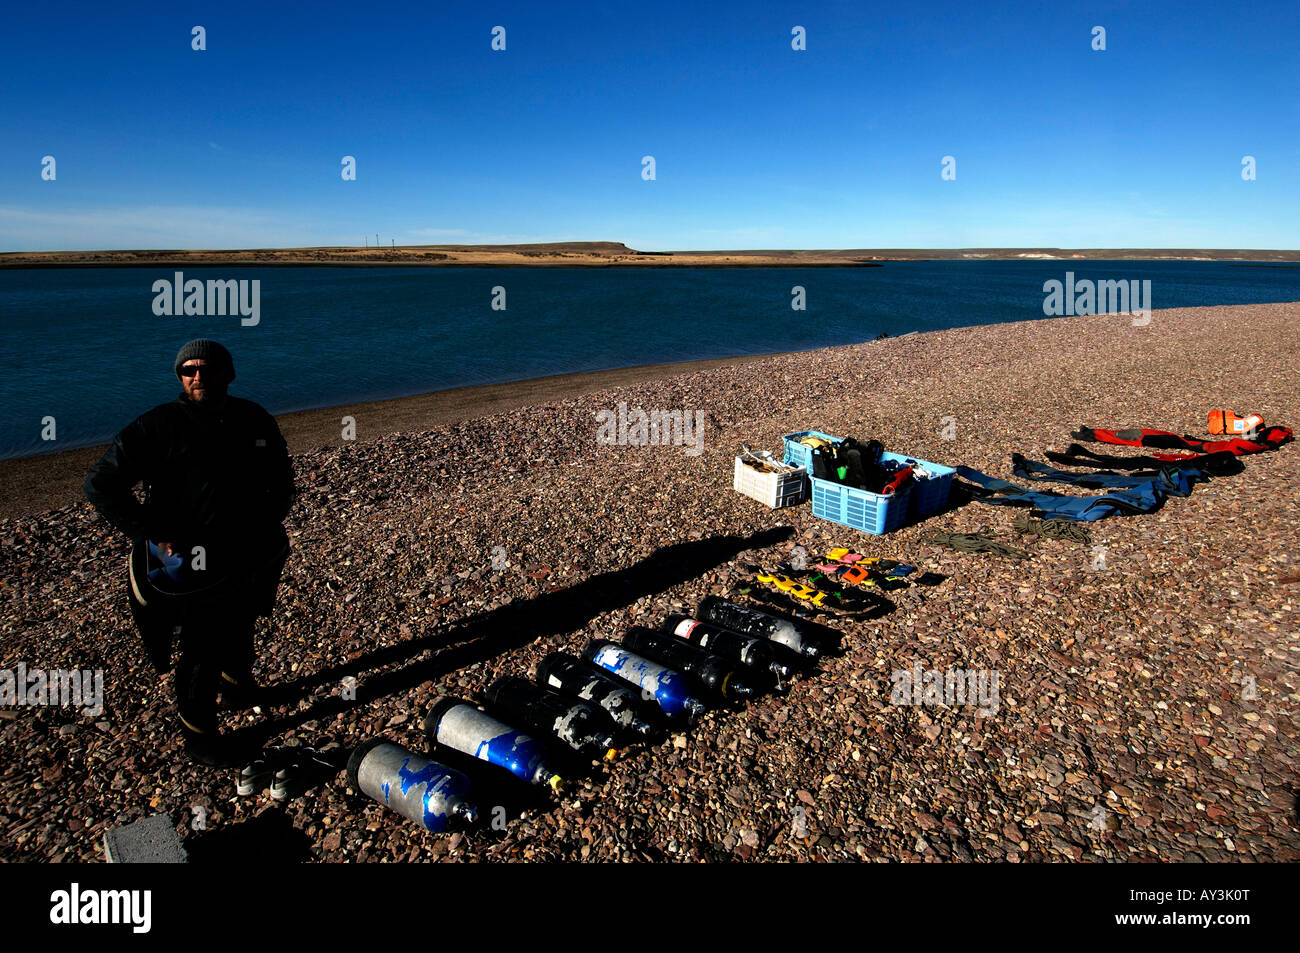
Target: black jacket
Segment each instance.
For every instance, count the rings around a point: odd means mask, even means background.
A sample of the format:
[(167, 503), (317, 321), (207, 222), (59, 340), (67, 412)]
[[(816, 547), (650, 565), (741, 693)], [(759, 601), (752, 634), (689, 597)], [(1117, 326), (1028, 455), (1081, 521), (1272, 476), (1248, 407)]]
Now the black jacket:
[[(146, 538), (189, 547), (195, 543), (223, 547), (284, 535), (279, 526), (287, 514), (295, 492), (292, 466), (285, 442), (273, 417), (255, 402), (228, 396), (222, 408), (214, 411), (191, 402), (183, 392), (176, 400), (153, 408), (122, 430), (85, 480), (83, 492), (105, 519), (132, 539)], [(141, 505), (132, 488), (143, 480), (147, 499)]]

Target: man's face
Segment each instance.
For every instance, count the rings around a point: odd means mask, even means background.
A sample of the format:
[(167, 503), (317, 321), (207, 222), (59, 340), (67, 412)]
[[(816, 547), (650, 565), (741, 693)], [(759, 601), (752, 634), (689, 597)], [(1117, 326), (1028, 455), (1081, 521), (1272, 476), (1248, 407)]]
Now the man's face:
[(229, 381), (221, 365), (212, 365), (203, 359), (189, 359), (181, 367), (181, 379), (184, 390), (189, 399), (198, 403), (219, 401), (225, 396)]

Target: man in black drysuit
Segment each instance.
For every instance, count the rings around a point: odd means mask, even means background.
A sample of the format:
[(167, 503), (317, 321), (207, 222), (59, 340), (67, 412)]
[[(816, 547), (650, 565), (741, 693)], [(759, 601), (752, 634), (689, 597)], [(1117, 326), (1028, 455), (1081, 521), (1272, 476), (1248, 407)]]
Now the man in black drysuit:
[[(83, 491), (101, 515), (132, 540), (128, 593), (132, 614), (157, 671), (170, 669), (172, 636), (179, 631), (180, 655), (173, 678), (186, 751), (197, 762), (217, 766), (243, 763), (246, 753), (236, 751), (219, 732), (216, 718), (218, 690), (227, 704), (252, 705), (257, 687), (252, 678), (255, 617), (271, 613), (289, 542), (282, 526), (295, 494), (292, 467), (285, 442), (273, 417), (258, 404), (226, 394), (235, 376), (231, 354), (215, 341), (200, 339), (184, 345), (173, 364), (184, 391), (173, 401), (153, 408), (122, 430), (86, 479)], [(143, 481), (146, 501), (140, 503), (132, 488)]]

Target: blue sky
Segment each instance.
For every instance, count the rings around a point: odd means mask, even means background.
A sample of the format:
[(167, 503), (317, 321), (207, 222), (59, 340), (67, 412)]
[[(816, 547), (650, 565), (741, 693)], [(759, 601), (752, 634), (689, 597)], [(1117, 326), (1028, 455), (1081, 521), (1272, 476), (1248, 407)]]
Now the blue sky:
[[(378, 233), (383, 244), (614, 240), (645, 249), (1030, 246), (1297, 248), (1300, 217), (1300, 3), (1250, 3), (807, 3), (493, 4), (471, 3), (277, 5), (264, 3), (9, 4), (0, 36), (0, 250), (352, 245)], [(356, 181), (340, 178), (344, 155), (357, 158)], [(206, 28), (206, 51), (190, 49), (194, 25)], [(806, 27), (807, 51), (791, 50), (795, 25)], [(1242, 180), (1242, 157), (1255, 156), (1257, 179)], [(490, 49), (496, 25), (506, 27), (506, 51)], [(644, 155), (655, 156), (656, 180), (641, 178)], [(1106, 50), (1092, 50), (1094, 25), (1106, 29)], [(55, 157), (56, 180), (40, 177), (45, 155)], [(943, 156), (956, 159), (956, 178), (940, 177)]]

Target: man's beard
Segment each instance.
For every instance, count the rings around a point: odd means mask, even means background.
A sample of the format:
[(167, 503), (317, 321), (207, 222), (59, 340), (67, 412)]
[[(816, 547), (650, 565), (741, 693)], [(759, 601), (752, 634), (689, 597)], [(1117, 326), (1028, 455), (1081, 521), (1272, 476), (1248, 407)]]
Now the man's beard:
[(215, 406), (222, 402), (226, 395), (226, 388), (206, 387), (198, 393), (187, 389), (186, 396), (192, 403), (201, 406)]

